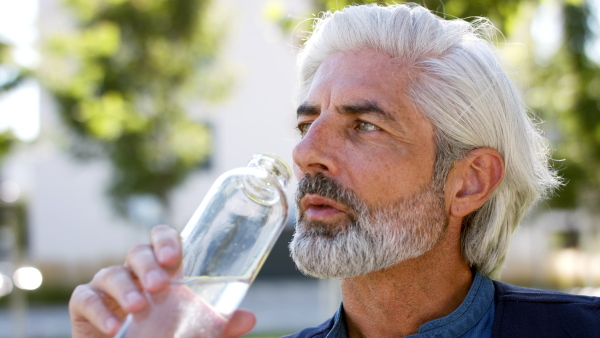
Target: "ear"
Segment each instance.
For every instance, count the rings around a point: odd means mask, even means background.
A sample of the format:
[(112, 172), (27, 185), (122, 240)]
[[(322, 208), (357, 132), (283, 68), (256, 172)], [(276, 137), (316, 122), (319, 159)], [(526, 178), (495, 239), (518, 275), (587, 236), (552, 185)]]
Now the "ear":
[(459, 218), (466, 216), (483, 205), (495, 189), (501, 182), (504, 175), (504, 162), (502, 157), (497, 150), (490, 148), (480, 148), (470, 151), (466, 158), (457, 162), (453, 167), (449, 174), (446, 184), (446, 200), (450, 215)]

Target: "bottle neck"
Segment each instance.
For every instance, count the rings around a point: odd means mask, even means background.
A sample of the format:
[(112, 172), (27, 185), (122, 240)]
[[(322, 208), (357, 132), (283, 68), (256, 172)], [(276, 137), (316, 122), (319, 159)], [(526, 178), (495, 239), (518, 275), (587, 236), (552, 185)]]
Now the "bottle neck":
[(247, 196), (255, 202), (266, 206), (278, 203), (282, 197), (285, 201), (285, 189), (289, 181), (291, 174), (289, 167), (282, 160), (275, 156), (270, 154), (255, 154), (246, 167), (254, 173), (245, 177), (243, 183), (244, 191)]
[(279, 183), (281, 189), (285, 190), (291, 178), (291, 171), (288, 165), (281, 159), (275, 155), (262, 153), (259, 153), (254, 155), (247, 165), (247, 167), (260, 169), (265, 171), (268, 175), (276, 179)]

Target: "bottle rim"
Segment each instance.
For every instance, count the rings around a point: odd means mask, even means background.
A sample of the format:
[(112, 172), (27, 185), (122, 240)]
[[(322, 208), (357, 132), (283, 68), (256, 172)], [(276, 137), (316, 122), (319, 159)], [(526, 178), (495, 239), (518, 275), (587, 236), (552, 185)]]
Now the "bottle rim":
[[(282, 188), (285, 189), (290, 181), (292, 176), (290, 168), (285, 161), (278, 156), (274, 154), (264, 152), (266, 153), (255, 153), (252, 157), (247, 166), (250, 167), (262, 167), (271, 174), (277, 177), (277, 179), (281, 185)], [(266, 168), (262, 165), (263, 161), (268, 162), (272, 164), (272, 168)]]

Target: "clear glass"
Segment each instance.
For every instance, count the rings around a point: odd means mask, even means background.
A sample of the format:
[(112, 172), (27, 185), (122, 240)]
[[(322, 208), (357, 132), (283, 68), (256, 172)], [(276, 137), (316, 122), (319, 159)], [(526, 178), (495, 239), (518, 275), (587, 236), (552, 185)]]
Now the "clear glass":
[(218, 178), (182, 232), (183, 248), (183, 278), (173, 281), (167, 290), (147, 296), (151, 304), (145, 312), (130, 314), (116, 337), (201, 337), (206, 338), (219, 337), (225, 325), (242, 300), (284, 227), (288, 212), (288, 207), (285, 190), (291, 176), (290, 168), (280, 159), (271, 154), (255, 154), (246, 167), (228, 171)]

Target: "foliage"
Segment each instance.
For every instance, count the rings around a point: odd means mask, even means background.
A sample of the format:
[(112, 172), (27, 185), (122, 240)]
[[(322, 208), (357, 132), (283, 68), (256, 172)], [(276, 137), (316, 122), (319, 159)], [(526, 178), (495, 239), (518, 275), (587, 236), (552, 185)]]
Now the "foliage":
[(594, 38), (590, 25), (594, 20), (587, 2), (565, 1), (560, 3), (562, 16), (562, 43), (559, 49), (545, 60), (538, 63), (535, 72), (531, 72), (533, 84), (528, 101), (534, 110), (539, 112), (553, 125), (558, 134), (555, 144), (557, 148), (556, 157), (566, 159), (565, 164), (561, 166), (562, 175), (569, 181), (563, 192), (552, 201), (553, 206), (572, 208), (588, 202), (587, 207), (597, 208), (591, 201), (597, 201), (600, 196), (600, 66), (589, 58), (586, 47)]
[[(587, 47), (596, 38), (592, 26), (600, 24), (592, 13), (589, 2), (582, 0), (562, 0), (550, 1), (528, 0), (486, 0), (476, 1), (454, 0), (420, 0), (416, 2), (447, 18), (457, 17), (468, 19), (481, 16), (489, 18), (504, 35), (506, 42), (526, 40), (530, 48), (518, 58), (519, 68), (525, 71), (521, 78), (527, 78), (525, 99), (528, 105), (545, 120), (544, 127), (555, 148), (554, 157), (566, 161), (557, 162), (556, 167), (568, 183), (550, 202), (551, 207), (573, 208), (587, 201), (589, 206), (594, 206), (600, 199), (600, 66), (590, 59)], [(536, 10), (543, 4), (557, 5), (562, 16), (562, 22), (554, 22), (561, 27), (562, 44), (553, 54), (545, 58), (532, 57), (536, 42), (530, 35), (530, 25)], [(352, 4), (377, 3), (397, 3), (394, 1), (312, 0), (312, 12), (338, 10)], [(289, 22), (290, 18), (276, 18), (274, 14), (280, 12), (270, 10), (271, 17), (285, 29), (294, 28), (299, 22)], [(508, 44), (507, 49), (514, 48)]]
[(0, 41), (0, 95), (13, 89), (23, 81), (30, 73), (24, 69), (16, 64), (13, 60), (11, 56), (11, 47), (8, 43)]
[(232, 81), (226, 69), (218, 61), (218, 54), (225, 32), (225, 20), (217, 20), (210, 0), (66, 0), (63, 4), (73, 12), (77, 27), (67, 34), (55, 35), (48, 41), (45, 52), (46, 63), (40, 71), (41, 78), (58, 104), (62, 119), (70, 132), (73, 153), (82, 158), (108, 157), (113, 165), (114, 173), (110, 188), (117, 211), (124, 214), (126, 202), (133, 195), (154, 195), (167, 207), (169, 192), (191, 172), (208, 162), (211, 149), (211, 128), (202, 121), (202, 116), (192, 116), (185, 108), (225, 98)]
[[(421, 5), (431, 10), (439, 15), (450, 18), (455, 17), (466, 18), (480, 16), (485, 16), (491, 19), (501, 31), (510, 30), (519, 7), (523, 1), (519, 0), (482, 0), (478, 1), (452, 0), (438, 1), (440, 0), (420, 0), (412, 2)], [(302, 24), (311, 23), (307, 21), (300, 22), (292, 17), (285, 15), (285, 11), (281, 3), (276, 1), (270, 1), (265, 8), (265, 13), (267, 18), (276, 23), (284, 30), (290, 31)], [(336, 11), (350, 5), (361, 4), (393, 4), (398, 2), (394, 1), (358, 0), (359, 1), (344, 0), (310, 0), (312, 13), (318, 13), (326, 11)]]
[(15, 138), (12, 132), (10, 131), (5, 131), (0, 133), (0, 159), (2, 159), (6, 157), (10, 152), (15, 142)]
[[(8, 92), (18, 86), (23, 80), (29, 76), (29, 72), (16, 64), (12, 59), (11, 54), (11, 46), (7, 43), (0, 41), (0, 96)], [(11, 131), (7, 129), (7, 131), (0, 132), (0, 160), (8, 155), (14, 144), (16, 139)], [(5, 114), (12, 112), (4, 112)]]

